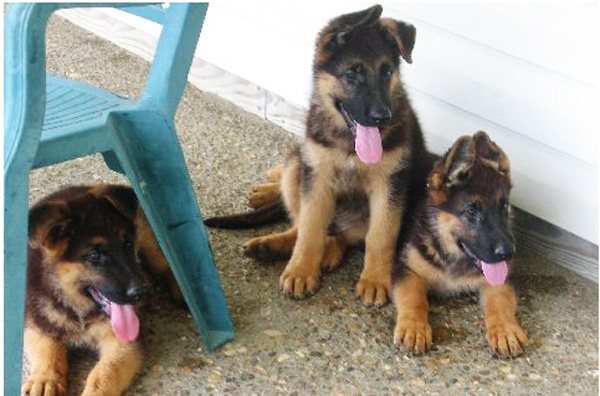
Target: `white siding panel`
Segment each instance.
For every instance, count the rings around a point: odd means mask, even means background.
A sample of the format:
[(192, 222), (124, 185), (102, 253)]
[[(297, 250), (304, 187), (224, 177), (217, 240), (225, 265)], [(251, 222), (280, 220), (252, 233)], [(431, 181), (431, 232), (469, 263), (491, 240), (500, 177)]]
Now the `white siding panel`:
[(417, 4), (413, 3), (393, 4), (386, 7), (401, 15), (411, 16), (418, 25), (429, 25), (496, 49), (526, 61), (593, 85), (598, 86), (599, 55), (597, 50), (599, 31), (597, 3), (565, 3), (526, 4), (522, 3), (498, 4)]
[[(277, 31), (265, 24), (252, 19), (255, 14), (257, 18), (263, 14), (255, 12), (247, 16), (215, 4), (210, 4), (202, 34), (198, 45), (197, 54), (203, 59), (213, 64), (283, 97), (296, 104), (306, 105), (308, 98), (306, 87), (311, 85), (310, 72), (313, 50), (313, 46), (296, 38), (284, 31)], [(310, 71), (307, 73), (295, 74), (297, 69)]]
[(374, 2), (346, 1), (322, 1), (317, 5), (304, 2), (243, 2), (238, 1), (220, 1), (210, 4), (210, 12), (220, 13), (226, 10), (231, 14), (239, 14), (247, 23), (265, 26), (280, 34), (283, 32), (299, 41), (307, 44), (312, 48), (317, 34), (329, 20), (341, 14), (361, 10), (372, 6)]
[[(407, 85), (427, 93), (453, 105), (545, 144), (594, 165), (598, 165), (598, 132), (600, 128), (596, 111), (598, 104), (598, 89), (535, 65), (523, 62), (516, 58), (468, 40), (457, 38), (426, 27), (420, 28), (412, 65), (404, 67)], [(577, 135), (579, 139), (572, 139), (573, 135)]]

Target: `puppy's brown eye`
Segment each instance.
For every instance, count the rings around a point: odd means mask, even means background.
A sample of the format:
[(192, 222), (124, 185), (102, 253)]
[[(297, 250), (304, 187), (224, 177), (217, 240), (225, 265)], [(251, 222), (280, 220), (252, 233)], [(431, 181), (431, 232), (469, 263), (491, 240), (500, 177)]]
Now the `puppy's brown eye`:
[(344, 72), (344, 78), (347, 83), (355, 85), (362, 83), (364, 80), (364, 73), (363, 68), (359, 65), (358, 65), (348, 69)]
[(355, 70), (351, 69), (347, 71), (346, 71), (344, 75), (346, 81), (353, 83), (357, 81), (358, 75), (358, 74)]
[(478, 219), (481, 211), (481, 204), (477, 201), (472, 201), (467, 205), (465, 210), (464, 211), (465, 215), (470, 219), (468, 220), (474, 220), (474, 221)]
[(100, 263), (100, 260), (101, 256), (99, 250), (100, 249), (95, 248), (85, 254), (83, 259), (93, 265), (96, 264)]

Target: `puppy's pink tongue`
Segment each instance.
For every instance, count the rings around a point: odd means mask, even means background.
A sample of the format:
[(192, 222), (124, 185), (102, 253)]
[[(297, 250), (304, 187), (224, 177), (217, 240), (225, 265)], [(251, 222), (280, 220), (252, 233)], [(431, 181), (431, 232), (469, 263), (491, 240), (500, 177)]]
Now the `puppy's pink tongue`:
[(503, 285), (507, 277), (508, 271), (508, 267), (506, 261), (495, 263), (488, 263), (481, 261), (481, 264), (484, 276), (488, 283), (493, 286)]
[(139, 334), (139, 320), (132, 305), (121, 305), (111, 302), (110, 305), (110, 312), (112, 328), (116, 335), (122, 341), (135, 341)]
[(381, 139), (378, 127), (368, 127), (357, 123), (355, 133), (356, 134), (355, 141), (355, 150), (360, 160), (365, 163), (376, 163), (381, 161), (383, 152)]

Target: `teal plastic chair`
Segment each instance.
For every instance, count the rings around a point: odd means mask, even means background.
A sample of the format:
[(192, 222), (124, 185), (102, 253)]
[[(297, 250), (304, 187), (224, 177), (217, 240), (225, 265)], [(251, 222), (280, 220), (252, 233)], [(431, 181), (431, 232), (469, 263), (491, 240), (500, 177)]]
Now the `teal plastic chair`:
[(5, 17), (4, 100), (4, 174), (5, 201), (4, 266), (4, 389), (6, 395), (18, 395), (20, 389), (27, 252), (28, 176), (31, 169), (95, 153), (102, 153), (108, 166), (125, 174), (133, 187), (175, 275), (207, 349), (213, 350), (233, 338), (233, 327), (189, 175), (176, 133), (173, 119), (186, 83), (189, 70), (208, 5), (175, 3), (165, 9), (159, 6), (127, 7), (125, 10), (161, 23), (163, 28), (142, 98), (136, 102), (87, 85), (46, 74), (45, 49), (45, 32), (48, 19), (52, 12), (61, 8), (101, 6), (119, 7), (133, 4), (11, 4)]

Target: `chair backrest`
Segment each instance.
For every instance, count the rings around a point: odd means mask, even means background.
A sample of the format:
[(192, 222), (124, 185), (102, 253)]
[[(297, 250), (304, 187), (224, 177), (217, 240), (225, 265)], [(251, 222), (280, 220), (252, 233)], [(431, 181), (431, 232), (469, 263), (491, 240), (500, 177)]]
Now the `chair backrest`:
[(163, 28), (149, 75), (146, 87), (140, 102), (140, 106), (148, 105), (154, 106), (172, 117), (176, 110), (184, 90), (195, 48), (203, 25), (197, 21), (203, 21), (208, 4), (194, 4), (172, 3), (162, 22)]
[[(5, 24), (5, 38), (4, 79), (5, 84), (4, 157), (5, 164), (11, 163), (12, 158), (18, 147), (21, 160), (24, 156), (28, 162), (33, 162), (40, 139), (40, 132), (43, 124), (46, 99), (46, 68), (45, 35), (47, 22), (51, 14), (58, 9), (84, 7), (116, 7), (163, 24), (162, 31), (143, 95), (137, 104), (137, 108), (150, 108), (161, 112), (168, 117), (173, 117), (183, 92), (202, 25), (208, 4), (172, 3), (167, 9), (157, 5), (122, 3), (16, 3), (10, 5)], [(25, 130), (19, 130), (18, 125), (26, 125)]]

